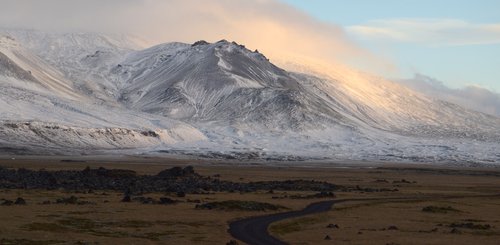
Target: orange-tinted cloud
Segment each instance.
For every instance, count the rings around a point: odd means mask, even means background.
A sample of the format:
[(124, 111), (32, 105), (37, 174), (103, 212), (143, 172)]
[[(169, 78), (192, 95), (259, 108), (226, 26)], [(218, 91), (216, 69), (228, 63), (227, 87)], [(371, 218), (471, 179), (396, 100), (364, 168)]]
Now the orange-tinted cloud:
[(73, 1), (61, 0), (32, 1), (26, 0), (17, 0), (4, 3), (0, 12), (0, 25), (7, 27), (22, 27), (68, 31), (80, 30), (85, 31), (133, 33), (151, 41), (151, 43), (157, 43), (174, 41), (191, 42), (202, 39), (209, 41), (216, 41), (222, 39), (234, 40), (252, 49), (258, 49), (272, 59), (286, 56), (307, 57), (330, 62), (366, 63), (384, 68), (380, 64), (387, 64), (349, 40), (342, 28), (333, 24), (319, 21), (299, 10), (277, 0), (208, 0), (204, 1), (192, 0), (77, 0)]

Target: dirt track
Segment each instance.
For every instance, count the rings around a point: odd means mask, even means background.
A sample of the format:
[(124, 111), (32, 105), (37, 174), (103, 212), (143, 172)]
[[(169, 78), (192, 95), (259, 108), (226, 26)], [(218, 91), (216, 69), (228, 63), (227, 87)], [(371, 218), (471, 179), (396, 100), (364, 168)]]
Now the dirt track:
[(271, 223), (290, 218), (293, 218), (305, 215), (328, 211), (337, 200), (330, 200), (321, 202), (313, 203), (308, 206), (304, 209), (299, 211), (294, 211), (250, 218), (239, 220), (231, 223), (229, 231), (232, 236), (242, 241), (251, 245), (258, 245), (262, 244), (271, 245), (281, 245), (286, 243), (270, 235), (268, 231), (268, 227)]
[(452, 199), (470, 197), (499, 197), (500, 193), (496, 195), (482, 195), (460, 196), (419, 197), (421, 198), (409, 197), (381, 198), (346, 199), (332, 200), (312, 203), (302, 210), (286, 212), (262, 216), (252, 217), (239, 220), (230, 223), (228, 232), (235, 238), (248, 244), (253, 245), (282, 245), (287, 243), (271, 235), (268, 230), (270, 224), (276, 222), (287, 219), (318, 213), (329, 211), (335, 203), (354, 201), (390, 201), (419, 200), (448, 199)]

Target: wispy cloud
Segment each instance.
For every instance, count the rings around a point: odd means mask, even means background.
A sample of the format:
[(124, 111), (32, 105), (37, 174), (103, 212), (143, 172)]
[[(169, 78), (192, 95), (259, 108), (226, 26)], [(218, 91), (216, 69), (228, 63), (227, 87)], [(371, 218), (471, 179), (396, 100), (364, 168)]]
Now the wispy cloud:
[(415, 90), (432, 97), (454, 103), (470, 109), (493, 115), (500, 117), (500, 94), (494, 92), (476, 85), (471, 85), (458, 89), (453, 89), (446, 86), (443, 82), (425, 75), (420, 74), (416, 74), (414, 78), (410, 79), (400, 80), (399, 82)]
[(463, 20), (453, 19), (389, 19), (385, 20), (376, 20), (370, 21), (365, 24), (351, 26), (347, 28), (350, 33), (365, 38), (389, 40), (389, 41), (419, 43), (430, 45), (466, 45), (495, 44), (500, 43), (500, 23), (483, 24), (471, 23)]
[(48, 0), (41, 1), (27, 0), (0, 0), (0, 26), (9, 27), (24, 27), (47, 30), (66, 31), (124, 32), (138, 35), (155, 43), (175, 41), (192, 42), (202, 39), (209, 41), (217, 41), (221, 39), (233, 40), (244, 44), (250, 48), (259, 50), (272, 58), (293, 54), (329, 60), (341, 61), (346, 59), (371, 60), (374, 65), (382, 63), (368, 51), (360, 47), (350, 40), (343, 28), (334, 24), (322, 22), (295, 8), (278, 0), (213, 0), (209, 1), (189, 0)]

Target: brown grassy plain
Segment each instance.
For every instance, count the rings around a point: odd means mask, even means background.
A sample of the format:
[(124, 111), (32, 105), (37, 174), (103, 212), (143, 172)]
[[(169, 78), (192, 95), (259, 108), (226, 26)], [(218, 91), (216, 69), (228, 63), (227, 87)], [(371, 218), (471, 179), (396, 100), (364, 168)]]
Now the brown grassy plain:
[[(288, 163), (270, 167), (263, 164), (228, 164), (221, 162), (208, 162), (203, 160), (144, 158), (137, 157), (96, 159), (85, 157), (68, 162), (58, 157), (32, 158), (13, 159), (7, 158), (0, 160), (0, 166), (13, 168), (44, 169), (50, 170), (94, 168), (102, 166), (109, 168), (131, 169), (141, 174), (153, 174), (172, 166), (194, 165), (196, 172), (207, 176), (220, 175), (220, 179), (236, 181), (303, 179), (323, 180), (345, 186), (367, 188), (398, 188), (398, 192), (336, 192), (337, 199), (351, 199), (374, 198), (378, 200), (362, 200), (339, 203), (329, 212), (274, 223), (270, 229), (271, 233), (292, 244), (497, 244), (500, 239), (500, 171), (492, 169), (462, 169), (406, 164), (377, 164), (371, 168), (366, 163), (354, 164), (329, 164), (298, 167)], [(119, 202), (124, 194), (110, 191), (97, 191), (93, 193), (72, 193), (61, 190), (52, 191), (42, 190), (9, 190), (1, 189), (0, 198), (14, 200), (21, 196), (27, 201), (27, 205), (0, 206), (0, 244), (224, 244), (232, 238), (227, 232), (229, 222), (239, 218), (265, 214), (270, 212), (198, 210), (192, 200), (204, 202), (228, 200), (240, 200), (257, 201), (285, 206), (292, 210), (297, 210), (322, 199), (306, 199), (272, 198), (295, 194), (313, 194), (276, 191), (272, 194), (267, 192), (245, 193), (218, 193), (198, 195), (189, 194), (185, 197), (170, 197), (181, 201), (173, 205), (161, 205)], [(52, 204), (44, 205), (39, 203), (72, 195), (95, 204), (87, 205)], [(452, 211), (423, 212), (423, 207), (452, 207)], [(150, 193), (143, 196), (158, 198), (169, 194), (161, 193)], [(340, 228), (326, 228), (330, 224), (337, 224)], [(401, 197), (405, 200), (384, 199)], [(467, 227), (467, 222), (477, 226)], [(333, 240), (324, 240), (327, 235)]]

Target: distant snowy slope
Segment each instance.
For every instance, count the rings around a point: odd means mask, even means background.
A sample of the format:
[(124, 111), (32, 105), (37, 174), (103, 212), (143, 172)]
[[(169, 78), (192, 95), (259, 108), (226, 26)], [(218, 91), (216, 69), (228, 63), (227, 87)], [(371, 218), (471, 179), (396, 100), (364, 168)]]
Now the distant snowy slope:
[(44, 88), (53, 93), (66, 98), (76, 98), (80, 97), (73, 88), (73, 83), (64, 77), (64, 75), (55, 68), (45, 62), (37, 56), (27, 50), (16, 40), (12, 37), (0, 34), (0, 60), (1, 66), (0, 75), (17, 79), (23, 81), (32, 83), (32, 86), (39, 86)]
[(499, 117), (500, 115), (500, 94), (482, 87), (470, 85), (463, 88), (455, 89), (445, 86), (443, 82), (421, 74), (415, 74), (414, 78), (410, 79), (397, 80), (398, 82), (408, 86), (410, 88), (423, 93), (431, 97), (442, 99), (461, 106), (493, 115)]
[(116, 103), (101, 103), (93, 97), (93, 93), (89, 94), (79, 86), (60, 68), (61, 64), (40, 57), (32, 49), (28, 49), (14, 37), (4, 34), (0, 34), (0, 149), (4, 148), (13, 150), (22, 149), (36, 149), (36, 153), (65, 152), (84, 152), (88, 150), (152, 147), (164, 144), (173, 144), (184, 141), (195, 141), (204, 140), (205, 136), (195, 128), (184, 123), (164, 117), (138, 112), (131, 111)]
[(135, 50), (144, 48), (143, 43), (138, 38), (124, 35), (107, 35), (95, 33), (56, 33), (31, 30), (0, 29), (0, 35), (6, 35), (12, 37), (25, 48), (48, 64), (56, 68), (69, 80), (78, 88), (80, 92), (106, 102), (113, 102), (118, 95), (120, 80), (108, 75), (113, 66), (127, 54)]

